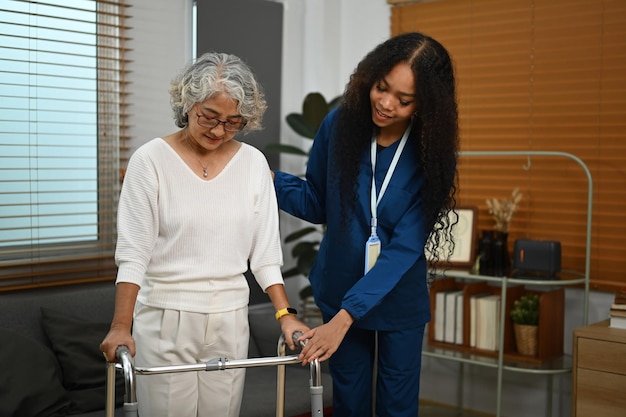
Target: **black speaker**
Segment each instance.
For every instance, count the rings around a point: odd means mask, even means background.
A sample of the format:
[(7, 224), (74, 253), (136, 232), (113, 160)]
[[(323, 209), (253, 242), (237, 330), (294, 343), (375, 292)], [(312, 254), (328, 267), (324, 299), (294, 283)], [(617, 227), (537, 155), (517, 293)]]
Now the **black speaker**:
[(560, 242), (554, 241), (544, 241), (524, 239), (519, 239), (514, 242), (513, 265), (513, 276), (520, 278), (554, 278), (561, 270), (561, 246)]

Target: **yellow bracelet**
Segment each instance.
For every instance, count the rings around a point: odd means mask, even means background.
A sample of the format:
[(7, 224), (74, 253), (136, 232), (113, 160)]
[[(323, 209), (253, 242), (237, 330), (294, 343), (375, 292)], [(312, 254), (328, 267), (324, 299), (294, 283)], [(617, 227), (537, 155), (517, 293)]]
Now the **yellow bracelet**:
[(296, 309), (290, 307), (286, 307), (286, 308), (281, 309), (276, 312), (275, 317), (277, 321), (281, 318), (286, 315), (296, 315), (298, 314)]

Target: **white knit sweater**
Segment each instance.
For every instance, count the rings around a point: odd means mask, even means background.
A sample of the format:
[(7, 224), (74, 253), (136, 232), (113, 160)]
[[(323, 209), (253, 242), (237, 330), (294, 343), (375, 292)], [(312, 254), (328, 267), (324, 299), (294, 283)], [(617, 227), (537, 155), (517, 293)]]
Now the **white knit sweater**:
[(138, 298), (141, 303), (155, 307), (204, 313), (225, 312), (246, 306), (249, 301), (249, 288), (244, 275), (250, 261), (251, 270), (263, 291), (270, 285), (284, 283), (280, 270), (283, 261), (280, 243), (277, 204), (269, 167), (264, 155), (257, 149), (244, 143), (220, 174), (208, 182), (199, 178), (170, 146), (162, 138), (156, 138), (137, 149), (130, 159), (121, 192), (118, 211), (118, 236), (116, 254), (118, 269), (117, 282), (135, 283), (141, 287)]

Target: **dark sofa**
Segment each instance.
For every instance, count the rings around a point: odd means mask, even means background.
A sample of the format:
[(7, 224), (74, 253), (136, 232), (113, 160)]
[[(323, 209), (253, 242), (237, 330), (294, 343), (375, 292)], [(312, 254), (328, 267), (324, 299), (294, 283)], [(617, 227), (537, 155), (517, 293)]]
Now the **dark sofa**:
[[(104, 417), (105, 397), (106, 365), (98, 349), (99, 343), (107, 331), (113, 313), (115, 289), (112, 282), (27, 290), (0, 294), (0, 416), (26, 416), (49, 417), (75, 415), (79, 417)], [(271, 417), (276, 415), (276, 366), (247, 368), (243, 402), (240, 417)], [(274, 319), (271, 304), (250, 307), (250, 357), (276, 356), (280, 328)], [(310, 411), (309, 368), (295, 364), (287, 366), (285, 397), (285, 416), (289, 417)], [(121, 417), (124, 391), (122, 377), (118, 374), (116, 381), (116, 417)], [(329, 374), (323, 372), (324, 406), (330, 405), (332, 388)]]

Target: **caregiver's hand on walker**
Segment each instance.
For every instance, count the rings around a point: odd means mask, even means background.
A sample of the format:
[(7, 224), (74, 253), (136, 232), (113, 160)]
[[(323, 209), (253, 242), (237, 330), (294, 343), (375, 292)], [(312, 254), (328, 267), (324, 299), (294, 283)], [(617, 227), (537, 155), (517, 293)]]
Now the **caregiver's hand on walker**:
[(297, 340), (302, 341), (307, 340), (299, 356), (303, 366), (318, 359), (321, 362), (328, 360), (337, 350), (348, 330), (354, 321), (353, 317), (346, 310), (341, 309), (330, 321), (302, 334), (302, 336)]

